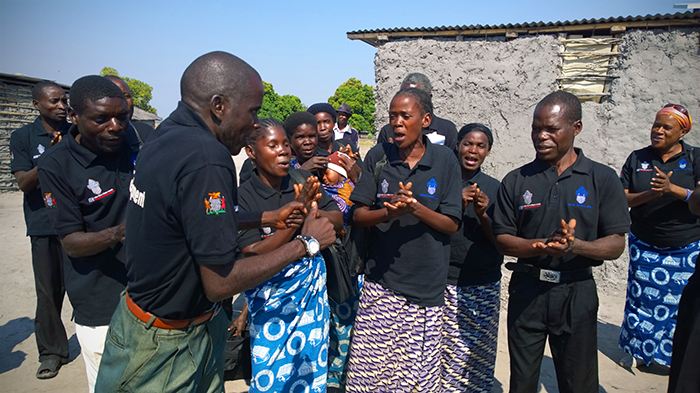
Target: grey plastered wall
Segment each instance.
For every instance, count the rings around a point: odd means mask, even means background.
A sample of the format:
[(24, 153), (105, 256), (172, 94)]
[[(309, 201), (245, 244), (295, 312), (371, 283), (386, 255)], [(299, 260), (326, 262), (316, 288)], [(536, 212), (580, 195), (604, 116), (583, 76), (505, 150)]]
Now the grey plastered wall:
[[(433, 98), (436, 114), (453, 121), (458, 129), (466, 123), (481, 122), (493, 129), (495, 142), (492, 152), (484, 165), (485, 172), (499, 179), (511, 170), (532, 160), (534, 156), (530, 134), (532, 111), (539, 100), (556, 89), (560, 63), (558, 38), (553, 35), (523, 36), (507, 42), (504, 37), (466, 39), (462, 41), (431, 39), (405, 39), (386, 43), (378, 49), (375, 60), (376, 129), (388, 122), (388, 105), (403, 79), (409, 72), (421, 72), (429, 77), (433, 85)], [(583, 130), (576, 142), (586, 155), (619, 171), (630, 151), (649, 145), (649, 133), (656, 111), (669, 102), (678, 103), (687, 107), (691, 115), (700, 120), (700, 58), (698, 42), (699, 29), (679, 29), (675, 30), (630, 30), (621, 36), (623, 41), (619, 46), (620, 55), (611, 72), (617, 77), (610, 86), (611, 100), (605, 103), (583, 103)], [(623, 291), (626, 280), (627, 256), (605, 265), (596, 272), (600, 286)], [(700, 125), (696, 125), (684, 139), (689, 143), (700, 147)]]

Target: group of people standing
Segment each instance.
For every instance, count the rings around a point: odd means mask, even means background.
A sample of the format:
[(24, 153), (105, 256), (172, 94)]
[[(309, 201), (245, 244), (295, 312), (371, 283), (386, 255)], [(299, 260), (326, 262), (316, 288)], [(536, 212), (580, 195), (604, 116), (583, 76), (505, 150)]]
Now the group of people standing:
[[(391, 101), (388, 126), (381, 130), (377, 145), (360, 158), (357, 131), (347, 124), (352, 108), (321, 103), (289, 116), (283, 123), (256, 117), (264, 96), (260, 75), (244, 61), (226, 52), (211, 52), (196, 59), (182, 74), (180, 106), (148, 136), (131, 124), (127, 95), (111, 81), (93, 75), (77, 80), (71, 90), (71, 128), (65, 123), (66, 95), (50, 83), (36, 89), (35, 104), (41, 113), (35, 133), (43, 138), (38, 147), (18, 129), (12, 138), (13, 170), (24, 193), (39, 297), (42, 254), (35, 250), (35, 236), (57, 255), (67, 252), (65, 282), (78, 324), (87, 327), (79, 334), (91, 388), (99, 392), (122, 391), (223, 392), (224, 345), (227, 327), (241, 331), (250, 324), (252, 376), (250, 392), (490, 392), (494, 382), (503, 254), (517, 257), (509, 287), (508, 330), (512, 392), (536, 392), (545, 342), (549, 340), (561, 392), (598, 391), (597, 326), (598, 298), (591, 268), (622, 255), (632, 215), (630, 283), (620, 346), (636, 358), (664, 363), (674, 331), (685, 347), (673, 351), (671, 391), (700, 386), (692, 367), (698, 327), (697, 288), (680, 292), (694, 270), (700, 236), (699, 199), (700, 156), (681, 139), (693, 125), (686, 108), (676, 105), (660, 110), (652, 128), (651, 147), (633, 152), (619, 177), (612, 169), (588, 159), (573, 141), (583, 128), (581, 104), (574, 95), (559, 90), (546, 96), (535, 108), (531, 134), (536, 158), (499, 181), (480, 171), (495, 142), (488, 126), (473, 122), (459, 129), (434, 115), (430, 82), (423, 74), (409, 74)], [(39, 378), (54, 376), (67, 357), (67, 349), (49, 350), (41, 342)], [(369, 233), (362, 271), (349, 272), (345, 258), (354, 238), (348, 234)], [(236, 293), (245, 293), (246, 307), (240, 318), (228, 322), (221, 305)], [(47, 233), (30, 231), (31, 214), (47, 214), (52, 226)], [(239, 185), (231, 157), (244, 149), (250, 159), (241, 168)], [(681, 302), (677, 327), (670, 299)], [(42, 337), (37, 306), (37, 340)], [(61, 274), (61, 261), (51, 264)]]

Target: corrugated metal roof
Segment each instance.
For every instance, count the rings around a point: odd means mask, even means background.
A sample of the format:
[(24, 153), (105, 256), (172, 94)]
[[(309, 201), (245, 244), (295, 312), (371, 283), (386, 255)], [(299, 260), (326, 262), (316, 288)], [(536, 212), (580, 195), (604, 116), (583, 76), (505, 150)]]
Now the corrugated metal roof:
[[(39, 82), (45, 79), (31, 77), (21, 74), (12, 74), (0, 73), (0, 81), (22, 85), (32, 86)], [(69, 91), (71, 86), (60, 83), (56, 83), (65, 90)]]
[(532, 22), (511, 24), (489, 25), (472, 25), (431, 27), (374, 29), (353, 31), (346, 34), (349, 39), (364, 41), (373, 46), (380, 45), (391, 38), (422, 37), (488, 36), (515, 34), (530, 34), (585, 31), (595, 30), (601, 33), (615, 26), (620, 26), (626, 28), (647, 28), (700, 26), (700, 11), (690, 11), (682, 13), (603, 18), (556, 22)]
[(133, 115), (132, 120), (137, 121), (160, 121), (164, 120), (160, 117), (135, 106), (133, 107), (134, 111)]

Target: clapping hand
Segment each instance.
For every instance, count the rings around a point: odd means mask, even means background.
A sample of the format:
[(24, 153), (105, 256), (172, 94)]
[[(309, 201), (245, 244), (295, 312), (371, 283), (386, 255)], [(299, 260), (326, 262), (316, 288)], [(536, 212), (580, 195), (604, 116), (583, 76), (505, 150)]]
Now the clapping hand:
[(295, 201), (303, 203), (306, 211), (309, 211), (312, 202), (316, 201), (316, 202), (320, 201), (321, 197), (320, 188), (320, 182), (316, 176), (309, 176), (304, 184), (294, 184), (295, 196)]
[(652, 187), (651, 190), (662, 194), (671, 192), (671, 184), (670, 179), (674, 171), (670, 171), (669, 173), (665, 173), (658, 168), (659, 167), (654, 166), (656, 173), (655, 177), (653, 177), (650, 183)]
[(384, 205), (387, 209), (390, 218), (398, 217), (405, 214), (412, 213), (415, 208), (418, 201), (412, 197), (411, 187), (412, 187), (411, 181), (404, 186), (402, 182), (399, 182), (399, 190), (397, 191), (389, 202), (384, 202)]
[(575, 235), (576, 219), (571, 219), (568, 223), (562, 219), (561, 222), (561, 227), (554, 230), (547, 240), (543, 242), (534, 242), (533, 247), (542, 250), (549, 255), (557, 257), (560, 257), (570, 251), (575, 241)]

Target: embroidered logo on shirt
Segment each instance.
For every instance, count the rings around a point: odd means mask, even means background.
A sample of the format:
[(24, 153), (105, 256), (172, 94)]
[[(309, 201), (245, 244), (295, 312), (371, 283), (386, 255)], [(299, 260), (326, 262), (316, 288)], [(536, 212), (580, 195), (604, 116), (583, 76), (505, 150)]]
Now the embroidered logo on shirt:
[(428, 187), (428, 192), (430, 195), (434, 195), (436, 191), (437, 185), (437, 183), (434, 178), (431, 178), (429, 182), (427, 183)]
[(388, 181), (385, 178), (380, 184), (381, 188), (381, 192), (376, 194), (377, 198), (389, 198), (393, 197), (393, 194), (388, 193), (389, 185)]
[(688, 164), (688, 163), (685, 158), (682, 158), (679, 162), (679, 169), (682, 170), (690, 170), (690, 168), (687, 168)]
[(262, 229), (263, 233), (262, 238), (264, 239), (272, 235), (272, 231), (270, 227), (263, 227)]
[(580, 204), (581, 204), (585, 203), (588, 193), (584, 187), (582, 185), (576, 192), (576, 201)]
[(566, 205), (571, 206), (572, 206), (588, 208), (592, 208), (592, 206), (588, 205), (584, 205), (587, 199), (588, 193), (586, 189), (582, 186), (580, 188), (576, 190), (576, 202), (578, 203), (569, 203)]
[(438, 199), (434, 195), (436, 191), (438, 185), (434, 178), (431, 178), (427, 183), (427, 188), (429, 195), (424, 194), (420, 194), (420, 196), (427, 197), (435, 199)]
[(204, 200), (206, 209), (206, 215), (225, 213), (226, 212), (225, 207), (225, 199), (223, 195), (219, 192), (209, 193), (208, 192), (209, 198)]
[(46, 207), (52, 209), (57, 207), (55, 200), (51, 193), (44, 193), (44, 202)]
[(95, 195), (102, 193), (102, 191), (99, 182), (89, 178), (87, 188), (91, 190)]
[(533, 204), (532, 201), (533, 194), (528, 190), (527, 189), (523, 195), (522, 194), (524, 205), (519, 206), (519, 210), (521, 210), (539, 207), (541, 206), (541, 203), (537, 203)]
[(11, 160), (14, 160), (14, 155), (12, 151), (10, 153)]
[(645, 161), (641, 163), (641, 168), (639, 168), (635, 171), (640, 172), (652, 172), (653, 170), (654, 169), (650, 168), (650, 164)]
[(45, 149), (43, 145), (40, 144), (37, 146), (37, 150), (39, 154), (34, 155), (32, 158), (35, 159), (39, 158), (39, 157), (44, 153)]

